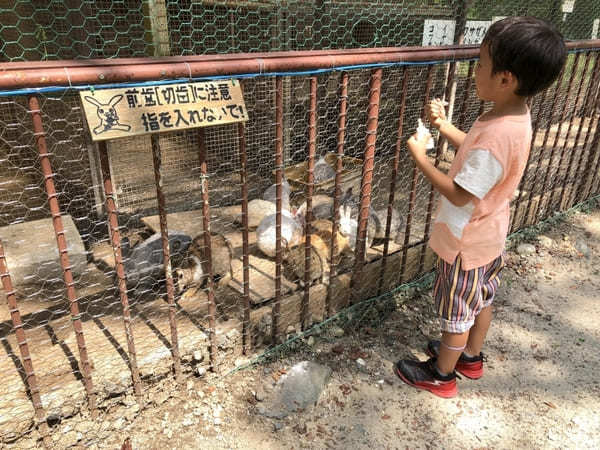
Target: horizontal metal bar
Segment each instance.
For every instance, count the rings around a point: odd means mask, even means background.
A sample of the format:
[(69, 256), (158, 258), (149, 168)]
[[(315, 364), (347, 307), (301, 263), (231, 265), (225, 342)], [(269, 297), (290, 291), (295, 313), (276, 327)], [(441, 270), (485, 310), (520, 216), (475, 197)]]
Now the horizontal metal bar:
[[(153, 58), (129, 58), (17, 62), (0, 64), (0, 89), (35, 88), (54, 86), (69, 86), (111, 83), (230, 75), (324, 69), (331, 69), (361, 64), (414, 62), (424, 62), (434, 60), (457, 60), (475, 58), (479, 56), (479, 46), (453, 46), (435, 47), (403, 47), (282, 52), (226, 54)], [(595, 49), (600, 48), (600, 39), (566, 42), (568, 50)]]

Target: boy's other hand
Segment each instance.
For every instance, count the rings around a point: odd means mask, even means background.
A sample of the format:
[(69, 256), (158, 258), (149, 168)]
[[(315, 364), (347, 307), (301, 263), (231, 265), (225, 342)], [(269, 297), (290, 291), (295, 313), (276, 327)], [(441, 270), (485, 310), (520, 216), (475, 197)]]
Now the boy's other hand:
[(415, 133), (409, 138), (407, 142), (407, 146), (412, 157), (416, 160), (426, 157), (426, 146), (429, 136), (425, 136), (420, 139), (417, 133)]
[(439, 129), (444, 121), (446, 121), (446, 116), (445, 107), (448, 103), (438, 98), (431, 100), (427, 106), (427, 114), (430, 122), (435, 128)]

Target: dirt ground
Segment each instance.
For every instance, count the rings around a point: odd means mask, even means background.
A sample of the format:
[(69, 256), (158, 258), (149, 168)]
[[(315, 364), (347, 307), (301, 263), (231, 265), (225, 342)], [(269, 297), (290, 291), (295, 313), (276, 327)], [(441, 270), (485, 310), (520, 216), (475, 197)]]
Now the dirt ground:
[[(600, 448), (600, 327), (600, 209), (573, 214), (539, 235), (527, 232), (512, 241), (501, 288), (495, 302), (495, 315), (484, 350), (488, 358), (482, 380), (459, 379), (459, 396), (445, 400), (403, 384), (392, 372), (393, 362), (404, 357), (426, 358), (423, 349), (428, 339), (440, 336), (429, 290), (417, 287), (394, 295), (393, 302), (383, 301), (348, 322), (336, 324), (296, 344), (294, 348), (263, 363), (220, 378), (211, 374), (201, 377), (188, 374), (180, 390), (169, 377), (151, 387), (146, 408), (140, 409), (131, 396), (116, 398), (97, 421), (79, 415), (54, 426), (51, 440), (56, 448), (118, 448), (129, 437), (133, 448), (180, 449), (302, 449), (495, 448)], [(269, 419), (257, 414), (257, 403), (278, 377), (298, 361), (309, 360), (328, 365), (334, 372), (315, 407), (280, 420)], [(31, 436), (10, 444), (8, 448), (33, 448), (38, 445)], [(519, 243), (534, 243), (533, 254), (521, 255), (515, 250)]]

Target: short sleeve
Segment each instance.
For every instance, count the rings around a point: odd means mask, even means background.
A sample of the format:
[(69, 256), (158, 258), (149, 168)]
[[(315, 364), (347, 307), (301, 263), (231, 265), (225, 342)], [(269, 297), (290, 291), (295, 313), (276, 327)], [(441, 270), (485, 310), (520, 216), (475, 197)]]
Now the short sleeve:
[(454, 178), (454, 182), (475, 196), (479, 199), (483, 199), (487, 193), (491, 190), (502, 177), (503, 173), (503, 167), (490, 151), (482, 149), (471, 150), (458, 174)]

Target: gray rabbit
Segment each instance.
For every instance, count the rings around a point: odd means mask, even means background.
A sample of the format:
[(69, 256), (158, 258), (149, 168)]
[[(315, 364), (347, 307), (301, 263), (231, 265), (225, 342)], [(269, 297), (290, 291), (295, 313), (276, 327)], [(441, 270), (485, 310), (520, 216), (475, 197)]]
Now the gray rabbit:
[[(284, 175), (282, 182), (282, 208), (288, 210), (290, 209), (290, 202), (291, 188), (287, 180)], [(263, 200), (271, 202), (276, 204), (276, 191), (277, 185), (273, 184), (267, 188), (263, 194)]]
[[(304, 223), (302, 214), (293, 214), (284, 209), (281, 215), (281, 228), (282, 248), (290, 246), (295, 246), (302, 242)], [(264, 218), (259, 225), (256, 231), (258, 248), (268, 257), (275, 257), (276, 251), (276, 215), (272, 214)]]

